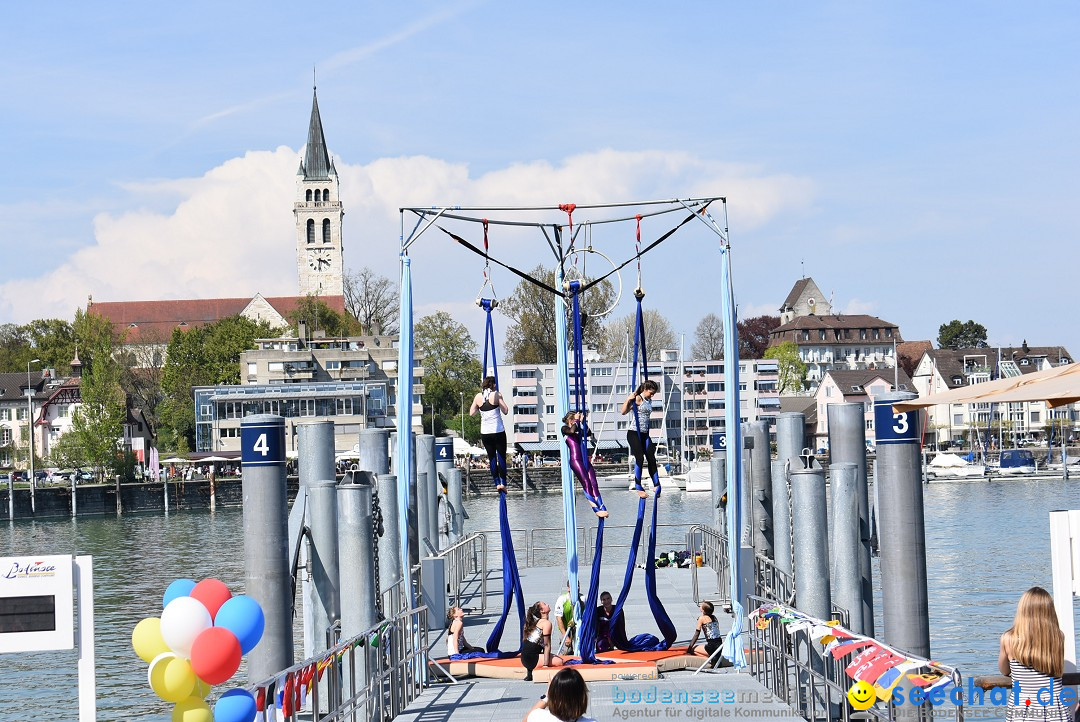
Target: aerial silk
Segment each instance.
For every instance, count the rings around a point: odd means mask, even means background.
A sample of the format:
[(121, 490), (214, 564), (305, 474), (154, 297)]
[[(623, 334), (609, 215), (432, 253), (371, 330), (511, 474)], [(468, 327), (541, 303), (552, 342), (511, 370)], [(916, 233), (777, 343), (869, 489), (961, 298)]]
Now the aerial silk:
[[(599, 580), (602, 557), (605, 518), (599, 516), (588, 593), (581, 619), (579, 638), (579, 652), (582, 663), (604, 663), (595, 657), (597, 622), (595, 611), (598, 603), (599, 589)], [(569, 283), (572, 302), (574, 370), (574, 397), (576, 409), (586, 410), (586, 387), (579, 288), (581, 284), (578, 280)], [(587, 416), (583, 416), (581, 423), (581, 435), (575, 442), (581, 444), (580, 454), (583, 458), (583, 467), (586, 474), (590, 473), (590, 464), (587, 446), (587, 440), (589, 431)]]
[[(398, 477), (399, 548), (405, 597), (411, 609), (415, 604), (415, 596), (411, 581), (412, 577), (409, 559), (409, 524), (408, 520), (409, 498), (409, 481), (413, 473), (412, 434), (412, 413), (398, 413), (396, 424), (397, 433), (396, 466)], [(413, 381), (414, 348), (410, 258), (403, 253), (400, 257), (401, 265), (398, 378), (397, 393), (398, 409), (411, 409)]]
[[(646, 594), (652, 614), (664, 639), (660, 640), (651, 634), (641, 634), (629, 639), (623, 634), (613, 634), (612, 639), (617, 648), (626, 651), (654, 651), (668, 649), (677, 637), (677, 632), (656, 592), (655, 559), (657, 527), (657, 505), (654, 500), (649, 533), (645, 574)], [(612, 630), (625, 629), (625, 625), (616, 625), (632, 585), (634, 571), (637, 564), (637, 554), (643, 529), (646, 505), (646, 499), (639, 498), (635, 526), (622, 587), (612, 613)], [(647, 351), (645, 340), (642, 307), (643, 293), (639, 292), (635, 294), (637, 300), (634, 349), (630, 381), (632, 388), (636, 388), (638, 363), (640, 357), (643, 380), (648, 380)], [(647, 450), (652, 443), (648, 428), (641, 429), (636, 409), (632, 414), (635, 420), (635, 428), (643, 449)], [(657, 473), (652, 478), (657, 500), (661, 493), (661, 485)], [(635, 482), (640, 488), (643, 468), (635, 463)]]
[[(503, 609), (487, 641), (488, 656), (498, 652), (505, 625), (510, 609), (512, 600), (516, 600), (519, 620), (518, 630), (523, 630), (525, 621), (525, 606), (517, 562), (508, 517), (506, 493), (499, 493), (499, 515), (503, 576)], [(490, 350), (491, 370), (490, 375), (495, 377), (498, 390), (498, 378), (493, 327), (491, 314), (495, 304), (489, 299), (481, 299), (480, 306), (486, 313), (486, 321), (482, 378), (488, 377), (488, 355)], [(489, 462), (494, 477), (498, 461), (505, 461), (492, 458)], [(520, 650), (521, 638), (519, 633), (517, 650)], [(483, 653), (470, 653), (479, 656)]]

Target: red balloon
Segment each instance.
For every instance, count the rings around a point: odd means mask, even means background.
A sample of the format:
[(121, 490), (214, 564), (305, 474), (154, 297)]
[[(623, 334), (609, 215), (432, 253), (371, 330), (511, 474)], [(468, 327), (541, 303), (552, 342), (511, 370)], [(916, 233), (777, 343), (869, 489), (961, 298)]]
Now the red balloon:
[(202, 631), (195, 639), (191, 648), (190, 660), (192, 668), (197, 676), (206, 683), (213, 685), (224, 683), (232, 677), (240, 665), (242, 654), (240, 642), (235, 635), (227, 629), (219, 627), (211, 627)]
[(201, 602), (208, 610), (212, 619), (216, 617), (217, 611), (232, 595), (226, 585), (217, 579), (210, 578), (198, 582), (192, 589), (189, 596)]

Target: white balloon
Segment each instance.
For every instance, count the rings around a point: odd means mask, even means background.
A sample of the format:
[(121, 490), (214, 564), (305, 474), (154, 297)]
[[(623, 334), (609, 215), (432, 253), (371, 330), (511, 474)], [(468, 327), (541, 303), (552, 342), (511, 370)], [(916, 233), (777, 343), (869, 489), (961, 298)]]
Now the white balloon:
[(177, 655), (185, 658), (189, 657), (192, 644), (199, 633), (213, 625), (210, 613), (200, 601), (191, 597), (177, 597), (166, 606), (161, 615), (161, 633), (165, 642)]

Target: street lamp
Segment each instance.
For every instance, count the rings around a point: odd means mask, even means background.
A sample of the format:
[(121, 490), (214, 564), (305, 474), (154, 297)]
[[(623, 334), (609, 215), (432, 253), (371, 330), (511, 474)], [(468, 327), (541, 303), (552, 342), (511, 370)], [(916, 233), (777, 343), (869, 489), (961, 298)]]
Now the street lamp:
[(461, 412), (461, 416), (460, 435), (463, 441), (465, 441), (464, 417), (465, 413), (464, 406), (464, 391), (460, 392), (461, 400), (460, 410)]
[(36, 481), (35, 477), (34, 448), (33, 417), (33, 408), (32, 401), (34, 392), (34, 388), (30, 379), (30, 368), (32, 364), (41, 363), (41, 359), (33, 359), (27, 362), (27, 390), (28, 412), (29, 457), (29, 476), (32, 512), (36, 513), (35, 493)]

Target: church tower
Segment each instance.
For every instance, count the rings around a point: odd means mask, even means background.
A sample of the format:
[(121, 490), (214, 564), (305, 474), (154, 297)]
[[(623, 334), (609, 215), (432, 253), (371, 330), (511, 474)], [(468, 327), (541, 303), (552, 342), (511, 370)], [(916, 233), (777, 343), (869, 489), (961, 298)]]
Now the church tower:
[(344, 296), (344, 278), (342, 232), (342, 221), (344, 213), (340, 199), (338, 174), (326, 146), (316, 94), (313, 88), (313, 102), (304, 157), (297, 173), (297, 195), (294, 205), (297, 233), (297, 263), (300, 295), (333, 296)]

